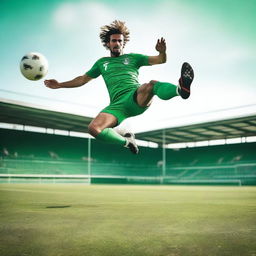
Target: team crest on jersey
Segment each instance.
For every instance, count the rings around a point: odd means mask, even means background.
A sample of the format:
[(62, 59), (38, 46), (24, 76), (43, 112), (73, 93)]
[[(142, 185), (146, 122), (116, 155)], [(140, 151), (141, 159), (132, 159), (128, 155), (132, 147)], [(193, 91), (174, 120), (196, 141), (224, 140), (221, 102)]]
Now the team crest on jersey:
[(128, 65), (130, 62), (129, 58), (125, 58), (123, 62), (123, 64)]

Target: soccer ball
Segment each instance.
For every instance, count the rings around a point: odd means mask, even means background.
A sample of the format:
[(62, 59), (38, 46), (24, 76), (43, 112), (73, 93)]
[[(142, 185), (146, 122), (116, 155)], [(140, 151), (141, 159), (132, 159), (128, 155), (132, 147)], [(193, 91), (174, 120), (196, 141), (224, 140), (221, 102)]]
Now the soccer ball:
[(46, 58), (41, 54), (36, 52), (31, 52), (23, 56), (20, 62), (20, 70), (24, 77), (30, 80), (36, 81), (42, 78), (47, 74), (48, 70), (48, 62)]

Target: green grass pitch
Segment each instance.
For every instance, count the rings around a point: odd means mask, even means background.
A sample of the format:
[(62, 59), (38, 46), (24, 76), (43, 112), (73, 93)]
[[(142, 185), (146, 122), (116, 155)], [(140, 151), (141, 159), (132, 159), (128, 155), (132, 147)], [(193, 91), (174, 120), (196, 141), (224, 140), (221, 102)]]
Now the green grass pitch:
[(203, 255), (234, 255), (251, 256), (256, 255), (256, 187), (192, 186), (130, 186), (80, 185), (70, 184), (66, 185), (42, 184), (0, 184), (0, 255), (5, 256), (106, 256), (146, 256)]

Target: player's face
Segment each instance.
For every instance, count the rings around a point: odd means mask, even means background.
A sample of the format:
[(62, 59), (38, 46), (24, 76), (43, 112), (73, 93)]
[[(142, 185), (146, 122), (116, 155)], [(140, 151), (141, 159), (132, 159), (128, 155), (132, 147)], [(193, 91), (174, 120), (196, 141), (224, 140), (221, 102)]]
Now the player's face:
[(123, 51), (123, 48), (124, 38), (122, 34), (114, 34), (110, 36), (110, 42), (108, 44), (109, 50), (110, 48), (111, 56), (117, 57), (121, 55)]

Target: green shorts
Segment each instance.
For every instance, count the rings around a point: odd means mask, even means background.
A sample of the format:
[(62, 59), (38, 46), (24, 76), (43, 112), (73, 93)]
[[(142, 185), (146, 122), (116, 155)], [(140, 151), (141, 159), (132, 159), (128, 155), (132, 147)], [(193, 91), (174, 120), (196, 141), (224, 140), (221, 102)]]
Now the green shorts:
[(123, 96), (118, 100), (117, 101), (112, 103), (101, 111), (102, 112), (111, 114), (117, 118), (118, 124), (118, 125), (124, 120), (129, 117), (136, 116), (141, 114), (149, 108), (147, 107), (140, 107), (136, 101), (137, 93), (137, 89), (134, 90), (128, 93)]

